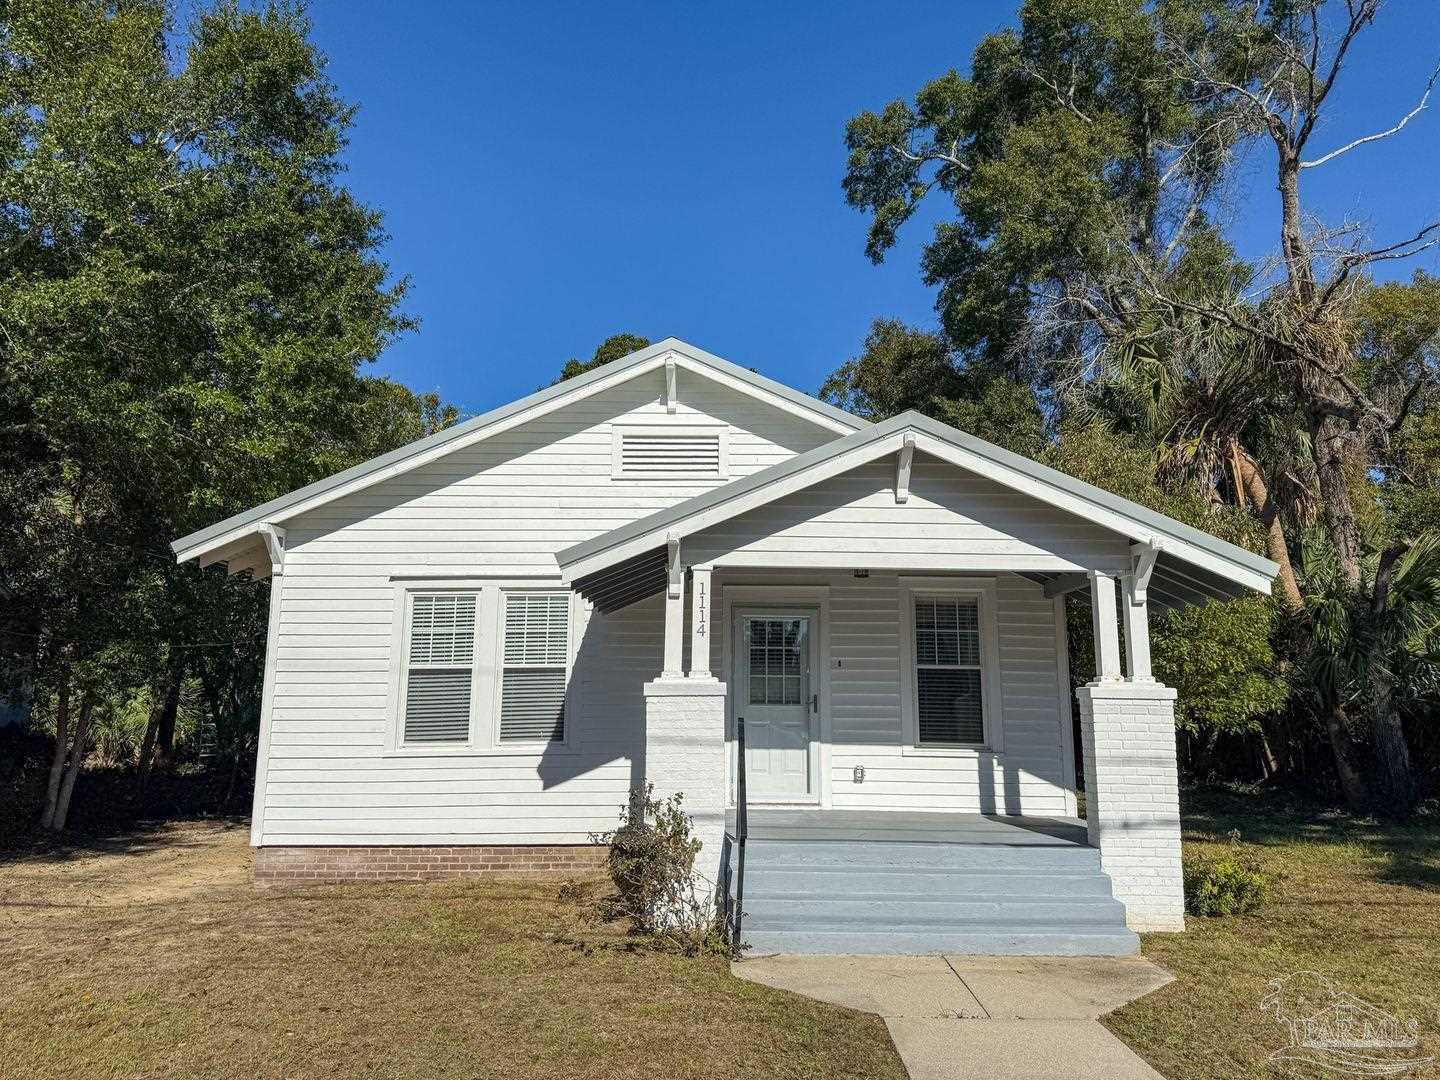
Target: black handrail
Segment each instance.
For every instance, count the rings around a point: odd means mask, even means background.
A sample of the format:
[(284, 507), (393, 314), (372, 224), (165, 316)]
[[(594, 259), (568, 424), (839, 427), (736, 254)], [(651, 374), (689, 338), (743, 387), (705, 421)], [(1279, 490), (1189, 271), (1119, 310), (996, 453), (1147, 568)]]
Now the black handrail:
[(733, 899), (730, 906), (731, 949), (738, 957), (742, 944), (743, 900), (746, 840), (748, 836), (748, 821), (746, 787), (745, 721), (743, 717), (737, 717), (736, 728), (737, 760), (736, 788), (735, 867), (735, 883)]

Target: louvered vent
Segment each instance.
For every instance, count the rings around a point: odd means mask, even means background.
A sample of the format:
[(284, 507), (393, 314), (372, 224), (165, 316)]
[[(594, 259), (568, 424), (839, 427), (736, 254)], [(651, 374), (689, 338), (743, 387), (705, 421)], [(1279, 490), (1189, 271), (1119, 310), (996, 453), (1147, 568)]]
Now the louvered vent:
[(622, 476), (722, 476), (724, 467), (721, 432), (700, 432), (633, 431), (620, 433), (616, 474)]
[(569, 651), (568, 635), (570, 598), (568, 593), (510, 593), (505, 596), (504, 633), (505, 637), (501, 700), (500, 741), (546, 741), (563, 739)]
[(476, 596), (472, 594), (415, 595), (412, 600), (410, 645), (406, 689), (404, 740), (408, 743), (466, 742), (469, 736), (475, 633)]

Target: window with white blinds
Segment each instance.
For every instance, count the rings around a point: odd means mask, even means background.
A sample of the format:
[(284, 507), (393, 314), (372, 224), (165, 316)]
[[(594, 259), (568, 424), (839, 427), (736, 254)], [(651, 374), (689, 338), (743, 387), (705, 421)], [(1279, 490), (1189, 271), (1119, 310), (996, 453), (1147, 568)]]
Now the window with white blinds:
[(499, 733), (500, 742), (559, 741), (565, 737), (565, 709), (569, 670), (569, 630), (570, 594), (563, 592), (506, 592), (503, 602), (503, 655)]
[(476, 595), (472, 593), (412, 594), (402, 735), (406, 744), (466, 743), (469, 739), (476, 636)]
[(978, 599), (965, 597), (915, 595), (914, 600), (914, 646), (917, 735), (919, 744), (948, 745), (980, 744), (985, 742), (982, 656)]

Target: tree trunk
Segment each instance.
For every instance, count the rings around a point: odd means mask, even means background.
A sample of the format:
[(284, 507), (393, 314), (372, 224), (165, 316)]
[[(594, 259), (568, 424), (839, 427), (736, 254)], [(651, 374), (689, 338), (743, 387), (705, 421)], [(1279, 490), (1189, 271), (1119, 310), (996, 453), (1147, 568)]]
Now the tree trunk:
[[(176, 719), (178, 709), (174, 710), (168, 708), (161, 713), (157, 736), (159, 751), (159, 760), (168, 761), (173, 754)], [(177, 695), (176, 700), (178, 707), (178, 690), (180, 681), (178, 677), (174, 680), (174, 691)]]
[(1273, 503), (1268, 487), (1255, 462), (1239, 448), (1238, 443), (1231, 442), (1232, 465), (1238, 497), (1242, 504), (1248, 499), (1253, 515), (1266, 527), (1266, 555), (1279, 566), (1276, 581), (1276, 595), (1286, 609), (1293, 613), (1302, 609), (1303, 601), (1292, 563), (1278, 508)]
[(1393, 706), (1393, 699), (1386, 693), (1386, 701), (1372, 703), (1371, 737), (1382, 789), (1382, 809), (1388, 814), (1402, 817), (1408, 815), (1416, 803), (1417, 793), (1408, 746), (1405, 739), (1401, 720)]
[(49, 829), (53, 827), (68, 747), (69, 721), (70, 685), (68, 678), (62, 678), (57, 690), (55, 719), (56, 723), (55, 743), (47, 786), (46, 799), (40, 823), (42, 828)]
[(1337, 703), (1325, 710), (1325, 723), (1331, 744), (1334, 761), (1343, 797), (1350, 808), (1358, 812), (1367, 810), (1370, 800), (1363, 781), (1351, 758), (1348, 727), (1343, 706)]
[(68, 766), (60, 789), (55, 812), (50, 828), (57, 832), (62, 831), (65, 826), (72, 794), (80, 768), (83, 763), (93, 710), (93, 697), (88, 691), (82, 696), (79, 715), (77, 719)]
[(1350, 460), (1355, 438), (1347, 422), (1341, 418), (1324, 412), (1316, 412), (1312, 420), (1312, 439), (1318, 485), (1321, 495), (1323, 519), (1347, 589), (1353, 594), (1359, 594), (1362, 584), (1362, 571), (1360, 553), (1360, 532), (1350, 492)]
[(142, 797), (148, 785), (155, 757), (155, 748), (161, 732), (168, 728), (173, 744), (173, 736), (183, 678), (183, 664), (172, 663), (168, 675), (164, 697), (153, 707), (141, 751), (138, 775), (138, 791)]

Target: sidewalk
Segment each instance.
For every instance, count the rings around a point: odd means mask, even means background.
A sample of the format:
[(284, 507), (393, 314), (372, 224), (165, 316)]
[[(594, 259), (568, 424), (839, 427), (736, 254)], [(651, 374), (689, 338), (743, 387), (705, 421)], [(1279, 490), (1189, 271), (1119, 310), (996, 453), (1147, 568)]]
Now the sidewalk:
[(881, 1016), (912, 1080), (1088, 1080), (1161, 1080), (1160, 1075), (1098, 1022), (1099, 1017), (1172, 981), (1168, 972), (1139, 957), (814, 956), (773, 956), (744, 960), (732, 966), (737, 977)]

